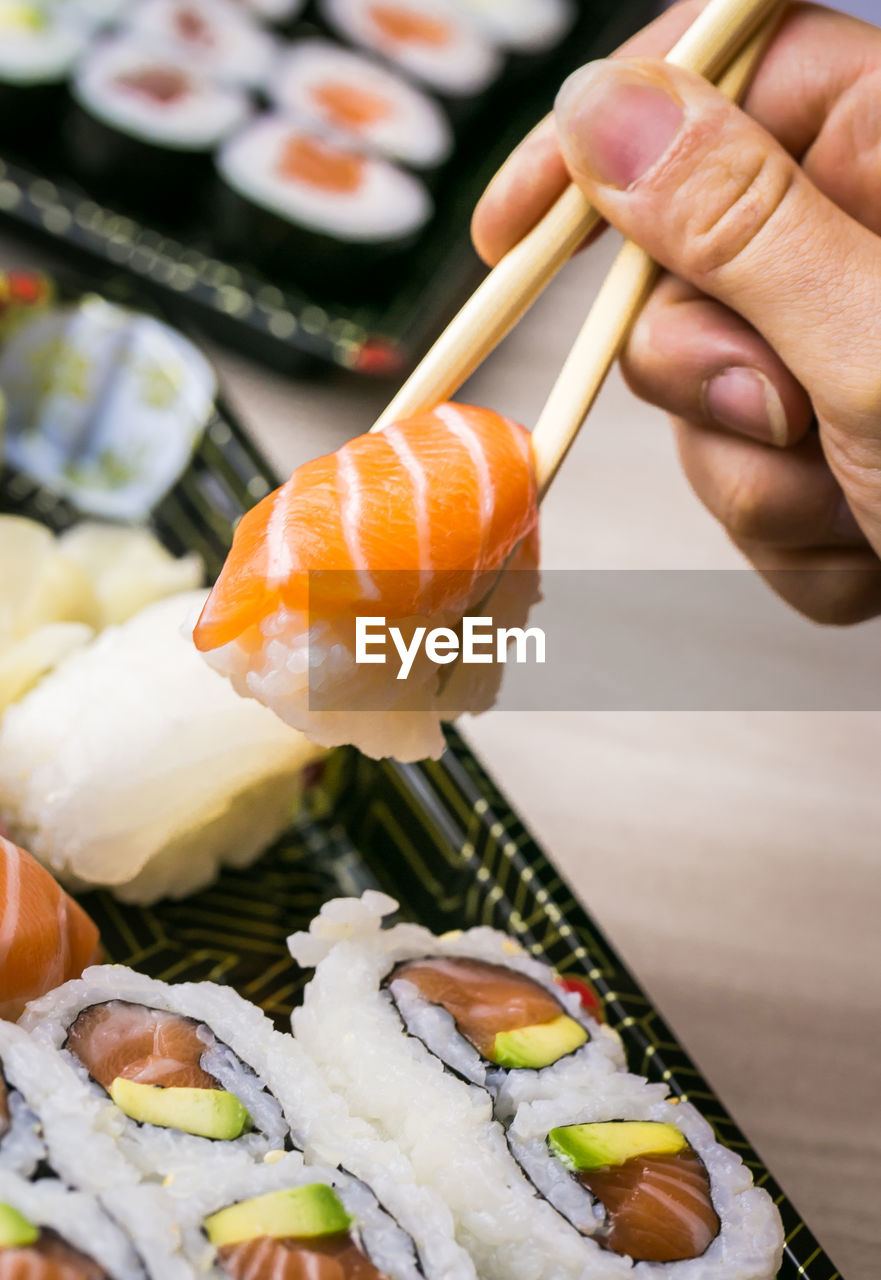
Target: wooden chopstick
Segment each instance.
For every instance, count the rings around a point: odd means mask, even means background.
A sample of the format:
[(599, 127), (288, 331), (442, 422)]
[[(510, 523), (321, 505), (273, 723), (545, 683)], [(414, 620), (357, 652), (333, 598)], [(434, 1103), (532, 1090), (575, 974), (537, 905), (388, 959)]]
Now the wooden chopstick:
[[(647, 299), (659, 269), (649, 255), (632, 242), (625, 242), (606, 278), (545, 405), (532, 434), (539, 500), (544, 496), (627, 337), (629, 329)], [(742, 97), (778, 27), (789, 0), (777, 0), (769, 15), (718, 80), (717, 88), (735, 102)], [(513, 552), (483, 597), (471, 610), (474, 615), (485, 615)], [(438, 690), (444, 692), (459, 662), (444, 667), (438, 678)]]
[[(540, 222), (497, 264), (444, 331), (374, 424), (373, 431), (450, 398), (517, 322), (585, 238), (602, 220), (575, 185), (569, 186)], [(667, 55), (667, 60), (715, 81), (765, 18), (777, 5), (778, 0), (712, 0)]]
[[(656, 280), (659, 269), (649, 255), (637, 245), (628, 241), (623, 245), (598, 294), (541, 412), (532, 434), (532, 441), (539, 498), (543, 498), (578, 433)], [(770, 14), (718, 82), (718, 88), (735, 102), (742, 97), (778, 27), (786, 5), (784, 0), (776, 0)]]

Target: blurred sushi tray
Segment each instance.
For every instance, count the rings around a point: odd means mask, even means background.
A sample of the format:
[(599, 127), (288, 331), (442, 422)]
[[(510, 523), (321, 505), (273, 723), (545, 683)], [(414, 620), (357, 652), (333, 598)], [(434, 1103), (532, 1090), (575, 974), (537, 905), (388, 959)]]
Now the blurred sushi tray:
[(478, 265), (467, 235), (470, 212), (492, 171), (548, 108), (562, 79), (579, 63), (607, 52), (655, 13), (655, 0), (234, 0), (0, 0), (0, 220), (89, 261), (91, 272), (128, 271), (183, 316), (239, 349), (290, 371), (317, 360), (372, 374), (397, 374), (418, 357), (474, 284)]
[[(103, 1269), (62, 1274), (139, 1280), (222, 1274), (173, 1262), (161, 1250), (218, 1246), (225, 1276), (356, 1276), (364, 1280), (476, 1280), (473, 1265), (445, 1226), (434, 1234), (435, 1194), (407, 1184), (415, 1151), (389, 1175), (361, 1130), (344, 1140), (324, 1114), (339, 1104), (315, 1064), (341, 1085), (343, 1057), (351, 1065), (352, 1106), (395, 1109), (383, 1073), (403, 1088), (410, 1068), (391, 1065), (372, 1007), (386, 998), (371, 968), (402, 961), (415, 983), (445, 979), (500, 983), (495, 1000), (528, 998), (538, 1026), (494, 1035), (485, 1069), (440, 1038), (392, 985), (405, 1061), (414, 1065), (407, 1035), (419, 1036), (451, 1069), (411, 1080), (413, 1108), (444, 1114), (421, 1089), (465, 1090), (472, 1079), (508, 1136), (491, 1147), (503, 1183), (514, 1155), (534, 1186), (514, 1177), (520, 1268), (469, 1232), (460, 1151), (443, 1191), (484, 1277), (630, 1276), (626, 1244), (608, 1242), (611, 1270), (582, 1268), (566, 1250), (587, 1247), (533, 1190), (578, 1225), (546, 1180), (558, 1165), (527, 1128), (555, 1106), (554, 1139), (572, 1167), (567, 1135), (627, 1133), (633, 1149), (617, 1158), (641, 1180), (662, 1129), (666, 1161), (692, 1160), (675, 1175), (705, 1187), (697, 1228), (690, 1208), (686, 1259), (709, 1247), (718, 1263), (670, 1262), (670, 1280), (682, 1275), (738, 1280), (780, 1279), (835, 1280), (836, 1269), (623, 963), (454, 728), (441, 759), (409, 764), (368, 758), (349, 746), (324, 752), (208, 667), (186, 634), (225, 558), (237, 520), (278, 482), (219, 394), (213, 371), (201, 352), (157, 315), (121, 308), (96, 294), (60, 294), (44, 276), (0, 276), (0, 379), (4, 425), (0, 527), (0, 1250), (74, 1247), (77, 1221), (108, 1214), (131, 1235), (143, 1263), (112, 1262), (116, 1226), (95, 1227), (79, 1247), (111, 1258)], [(340, 1248), (371, 1251), (373, 1214), (389, 1212), (416, 1239), (421, 1263), (392, 1261), (369, 1270), (255, 1271), (222, 1251), (259, 1233), (241, 1220), (242, 1205), (278, 1206), (278, 1195), (315, 1196), (316, 1166), (339, 1216), (317, 1227)], [(103, 1019), (127, 1028), (135, 1058), (128, 1076), (100, 1065)], [(197, 1116), (155, 1109), (209, 1090), (227, 1102)], [(585, 1078), (600, 1094), (570, 1123)], [(250, 1157), (213, 1165), (221, 1139)], [(19, 1103), (39, 1117), (42, 1148), (20, 1118)], [(114, 964), (58, 987), (101, 955)], [(525, 1033), (552, 1027), (563, 1047)], [(365, 1182), (384, 1208), (360, 1205)], [(281, 1034), (295, 1009), (297, 1040)], [(78, 1158), (104, 1132), (92, 1162)], [(480, 1165), (477, 1190), (495, 1196)], [(73, 1054), (92, 1078), (66, 1065)]]

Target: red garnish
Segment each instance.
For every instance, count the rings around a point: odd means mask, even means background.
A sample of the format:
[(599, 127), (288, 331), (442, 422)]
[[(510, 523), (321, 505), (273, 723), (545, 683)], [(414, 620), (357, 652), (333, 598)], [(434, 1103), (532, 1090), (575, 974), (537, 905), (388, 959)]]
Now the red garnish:
[(362, 343), (351, 360), (351, 367), (358, 372), (381, 376), (397, 373), (404, 365), (402, 353), (392, 342), (381, 338), (371, 338)]
[(569, 993), (576, 993), (579, 997), (583, 1008), (598, 1021), (605, 1021), (605, 1015), (602, 1001), (595, 989), (588, 979), (581, 977), (557, 977), (555, 980), (559, 986)]

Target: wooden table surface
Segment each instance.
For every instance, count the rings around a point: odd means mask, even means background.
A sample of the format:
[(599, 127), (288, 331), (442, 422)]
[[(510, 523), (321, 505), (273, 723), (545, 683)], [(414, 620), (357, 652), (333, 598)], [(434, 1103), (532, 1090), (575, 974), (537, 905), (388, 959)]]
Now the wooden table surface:
[[(881, 712), (494, 712), (462, 726), (478, 753), (639, 978), (848, 1279), (875, 1280), (881, 1241)], [(740, 561), (681, 479), (664, 418), (634, 400), (613, 376), (549, 498), (542, 520), (546, 562), (557, 568), (732, 568)], [(385, 386), (335, 377), (319, 383), (290, 382), (226, 352), (215, 352), (235, 405), (282, 472), (368, 427), (389, 392)], [(463, 396), (531, 423), (613, 249), (611, 241), (573, 263), (473, 381)], [(771, 658), (818, 680), (852, 641), (833, 632), (819, 660), (805, 624), (791, 628), (791, 642)], [(863, 652), (881, 654), (881, 626), (868, 623), (856, 639)], [(0, 263), (36, 261), (35, 254), (0, 239)]]

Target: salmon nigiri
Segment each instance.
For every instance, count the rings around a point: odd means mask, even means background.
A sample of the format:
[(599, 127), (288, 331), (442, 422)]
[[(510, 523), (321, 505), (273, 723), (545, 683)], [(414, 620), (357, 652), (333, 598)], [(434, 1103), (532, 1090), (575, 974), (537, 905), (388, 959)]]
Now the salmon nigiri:
[[(215, 667), (230, 677), (239, 692), (257, 698), (323, 746), (353, 742), (369, 755), (416, 759), (442, 751), (441, 719), (491, 706), (501, 677), (499, 665), (456, 666), (441, 679), (442, 666), (420, 646), (430, 630), (456, 627), (494, 585), (491, 612), (495, 626), (521, 626), (537, 593), (538, 523), (536, 486), (528, 431), (512, 421), (486, 409), (449, 403), (350, 441), (335, 453), (307, 463), (241, 519), (226, 563), (195, 628), (194, 641)], [(377, 639), (367, 660), (358, 645), (359, 619), (383, 619), (388, 637), (384, 662)], [(414, 656), (404, 679), (392, 627)]]
[(16, 1020), (28, 1001), (44, 994), (68, 980), (80, 976), (84, 968), (100, 959), (99, 931), (83, 909), (64, 892), (50, 874), (29, 854), (0, 835), (0, 1018)]

